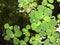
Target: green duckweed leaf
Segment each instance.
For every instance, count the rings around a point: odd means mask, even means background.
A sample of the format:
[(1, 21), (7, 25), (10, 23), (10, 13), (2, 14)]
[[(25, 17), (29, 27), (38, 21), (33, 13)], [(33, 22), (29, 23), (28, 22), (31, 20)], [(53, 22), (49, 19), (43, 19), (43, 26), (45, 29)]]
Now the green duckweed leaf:
[(41, 23), (41, 28), (40, 26), (41, 30), (45, 30), (49, 28), (49, 27), (48, 23), (44, 21), (44, 22)]
[(23, 28), (22, 30), (24, 35), (26, 36), (30, 36), (30, 34), (27, 29)]
[(44, 19), (47, 23), (48, 22), (51, 20), (49, 16), (45, 16)]
[(50, 9), (54, 9), (54, 5), (50, 4), (47, 4), (47, 5)]
[(43, 0), (42, 3), (42, 5), (47, 5), (48, 4), (47, 0)]
[(20, 8), (24, 6), (23, 3), (19, 3), (21, 4), (18, 4), (19, 9)]
[(48, 0), (49, 3), (53, 3), (55, 1), (53, 0)]
[(36, 10), (35, 17), (35, 18), (40, 19), (42, 19), (43, 15), (37, 11)]
[(41, 31), (41, 25), (37, 26), (36, 30), (34, 31), (39, 32)]
[(13, 28), (13, 26), (10, 26), (9, 29), (12, 30)]
[(40, 20), (38, 19), (34, 18), (30, 18), (30, 22), (32, 23), (36, 23)]
[(16, 32), (15, 33), (16, 38), (17, 37), (21, 37), (22, 36), (22, 32), (20, 31)]
[(26, 29), (29, 30), (31, 28), (30, 25), (26, 25)]
[(31, 13), (29, 15), (30, 18), (35, 18), (35, 11), (33, 10), (31, 10)]
[(48, 8), (47, 7), (44, 11), (44, 15), (47, 16), (52, 15), (52, 10)]
[(20, 40), (20, 45), (26, 45), (26, 42), (24, 40)]
[(26, 28), (24, 28), (22, 29), (23, 33), (24, 33), (28, 31)]
[(15, 37), (13, 40), (13, 44), (16, 45), (18, 45), (20, 41), (19, 40), (19, 39)]
[(57, 18), (60, 19), (60, 14), (59, 15), (58, 13)]
[(46, 36), (46, 32), (45, 31), (41, 31), (39, 32), (40, 36)]
[(56, 32), (51, 36), (55, 36), (53, 37), (58, 38), (60, 37), (60, 34)]
[(32, 30), (35, 30), (37, 28), (37, 24), (36, 23), (32, 23), (31, 26)]
[(26, 1), (24, 0), (18, 0), (19, 3)]
[(35, 42), (35, 37), (33, 35), (30, 39), (29, 43), (33, 44), (34, 40)]
[(35, 36), (35, 41), (39, 42), (40, 38), (40, 36), (41, 35), (37, 34)]
[(10, 36), (9, 35), (5, 35), (4, 40), (10, 41), (8, 40), (10, 40)]
[(33, 0), (26, 0), (29, 2), (33, 2)]
[(28, 4), (23, 4), (23, 8), (26, 10), (28, 8)]
[(33, 4), (33, 7), (37, 7), (37, 3), (35, 2), (31, 4)]
[(56, 40), (57, 39), (53, 36), (50, 36), (50, 42), (54, 43)]
[(44, 41), (44, 45), (50, 45), (49, 39), (47, 39)]
[(57, 43), (53, 43), (52, 45), (59, 45)]
[(8, 29), (9, 28), (9, 24), (7, 22), (4, 26), (5, 29)]
[(30, 34), (31, 33), (27, 32), (26, 31), (25, 36), (30, 36)]
[(57, 21), (52, 19), (53, 20), (51, 20), (48, 22), (51, 27), (53, 26), (53, 27), (57, 25)]
[(57, 2), (60, 2), (60, 0), (57, 0)]
[(44, 5), (39, 5), (37, 8), (40, 13), (44, 13), (42, 12), (44, 11), (46, 7), (42, 6)]
[(47, 29), (46, 32), (48, 36), (51, 36), (52, 32), (52, 30), (51, 29)]
[(29, 40), (29, 37), (25, 37), (24, 40), (26, 42), (30, 41)]
[(10, 35), (14, 33), (9, 29), (7, 29), (6, 32), (7, 35)]
[(16, 25), (14, 27), (14, 32), (20, 31), (20, 27)]

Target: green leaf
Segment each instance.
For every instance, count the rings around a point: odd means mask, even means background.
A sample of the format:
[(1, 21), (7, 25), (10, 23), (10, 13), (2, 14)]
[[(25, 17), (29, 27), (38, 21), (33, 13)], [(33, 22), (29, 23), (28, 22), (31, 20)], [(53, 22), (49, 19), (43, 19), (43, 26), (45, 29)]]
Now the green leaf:
[(28, 8), (28, 4), (24, 3), (26, 4), (23, 4), (23, 8), (26, 10)]
[(30, 25), (26, 25), (26, 29), (29, 30), (31, 28)]
[(37, 7), (37, 3), (35, 2), (31, 3), (33, 4), (33, 7)]
[(29, 2), (33, 2), (35, 0), (26, 0)]
[(51, 29), (47, 29), (46, 32), (48, 36), (51, 36), (52, 32), (52, 30)]
[(20, 8), (24, 6), (22, 2), (21, 4), (18, 4), (19, 9)]
[(24, 28), (22, 29), (23, 33), (24, 33), (28, 31), (26, 28)]
[(54, 43), (56, 40), (57, 39), (53, 36), (50, 37), (50, 42)]
[(9, 35), (13, 34), (12, 30), (8, 29), (6, 31), (7, 36), (8, 35)]
[(32, 23), (36, 23), (40, 20), (38, 19), (34, 18), (30, 18), (30, 22)]
[(44, 11), (44, 15), (47, 16), (52, 15), (52, 10), (48, 8), (47, 7)]
[(52, 19), (53, 20), (51, 20), (48, 22), (51, 27), (53, 26), (53, 27), (57, 25), (57, 21)]
[(56, 32), (51, 36), (55, 36), (53, 37), (58, 38), (60, 37), (60, 34)]
[(41, 14), (37, 11), (35, 13), (35, 18), (40, 19), (42, 19), (43, 15)]
[(35, 37), (33, 35), (30, 39), (29, 43), (33, 44), (34, 40), (35, 42)]
[(46, 36), (46, 32), (42, 30), (42, 31), (39, 32), (40, 36)]
[(21, 37), (22, 36), (22, 32), (20, 31), (16, 32), (15, 33), (16, 38), (17, 37)]
[(33, 10), (31, 10), (31, 13), (29, 15), (30, 18), (35, 18), (35, 11)]
[(39, 5), (37, 8), (39, 12), (43, 14), (43, 10), (44, 11), (46, 7), (42, 6), (44, 5)]
[(24, 0), (18, 0), (19, 3), (26, 1)]
[(12, 30), (13, 28), (13, 26), (10, 26), (9, 29)]
[(55, 1), (53, 0), (48, 0), (49, 3), (53, 3)]
[(8, 29), (9, 28), (9, 24), (7, 22), (4, 26), (5, 29)]
[(30, 34), (27, 29), (23, 28), (22, 30), (24, 35), (26, 36), (30, 36)]
[(41, 25), (37, 26), (36, 30), (34, 31), (39, 32), (41, 31)]
[(26, 42), (24, 40), (20, 40), (20, 45), (26, 45)]
[(48, 4), (47, 0), (43, 0), (42, 3), (42, 5), (47, 5)]
[(57, 0), (57, 2), (60, 2), (60, 0)]
[(14, 32), (20, 31), (20, 27), (16, 25), (14, 27)]
[(30, 34), (31, 33), (27, 32), (26, 31), (25, 36), (30, 36)]
[(44, 45), (50, 45), (49, 39), (47, 39), (44, 41)]
[(47, 23), (48, 22), (51, 20), (49, 16), (45, 16), (44, 19)]
[(59, 15), (58, 13), (57, 18), (60, 19), (60, 14)]
[(32, 23), (31, 26), (32, 30), (35, 30), (37, 28), (37, 24), (36, 23)]
[(59, 45), (57, 43), (53, 43), (52, 45)]
[(18, 45), (20, 41), (19, 40), (19, 39), (15, 37), (13, 40), (13, 44), (16, 45)]
[(29, 37), (25, 37), (24, 40), (26, 42), (30, 41), (29, 40)]
[(41, 24), (41, 28), (40, 26), (41, 30), (45, 30), (49, 28), (49, 26), (47, 22), (43, 21)]
[(4, 40), (10, 41), (8, 40), (10, 40), (10, 36), (9, 35), (5, 35)]
[(54, 9), (54, 5), (50, 4), (47, 4), (47, 5), (50, 9)]
[(39, 42), (40, 38), (40, 36), (41, 35), (37, 34), (35, 36), (35, 41)]

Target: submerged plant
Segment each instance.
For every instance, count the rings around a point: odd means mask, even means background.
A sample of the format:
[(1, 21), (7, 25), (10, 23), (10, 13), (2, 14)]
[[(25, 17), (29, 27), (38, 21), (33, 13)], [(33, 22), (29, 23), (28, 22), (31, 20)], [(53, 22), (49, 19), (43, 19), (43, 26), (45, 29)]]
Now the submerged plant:
[[(4, 38), (5, 40), (10, 41), (8, 40), (13, 39), (13, 44), (16, 45), (27, 45), (27, 43), (28, 43), (32, 45), (43, 45), (41, 44), (47, 45), (51, 45), (49, 44), (56, 45), (60, 45), (59, 41), (60, 43), (60, 34), (57, 30), (56, 32), (56, 26), (59, 22), (60, 24), (60, 15), (59, 13), (57, 17), (58, 19), (57, 21), (54, 16), (52, 16), (53, 11), (54, 7), (54, 5), (52, 3), (55, 1), (53, 0), (42, 0), (42, 4), (40, 5), (39, 5), (33, 0), (18, 0), (19, 4), (18, 6), (20, 9), (21, 10), (22, 7), (25, 11), (26, 10), (29, 8), (32, 10), (28, 13), (25, 14), (28, 14), (30, 22), (30, 24), (26, 25), (27, 26), (21, 29), (23, 30), (20, 30), (20, 26), (17, 25), (11, 26), (7, 23), (4, 25), (5, 31), (6, 29), (6, 34)], [(24, 34), (24, 38), (23, 39), (19, 39), (23, 36)], [(37, 34), (35, 34), (32, 32), (29, 31), (33, 31)], [(42, 37), (46, 37), (44, 39), (44, 41)], [(58, 39), (58, 42), (55, 41)], [(60, 1), (58, 0), (57, 0), (58, 2)], [(23, 11), (22, 13), (24, 13)], [(21, 13), (22, 12), (20, 12), (20, 13)], [(34, 35), (33, 36), (33, 34), (34, 34)], [(43, 42), (43, 43), (42, 44), (42, 42)]]

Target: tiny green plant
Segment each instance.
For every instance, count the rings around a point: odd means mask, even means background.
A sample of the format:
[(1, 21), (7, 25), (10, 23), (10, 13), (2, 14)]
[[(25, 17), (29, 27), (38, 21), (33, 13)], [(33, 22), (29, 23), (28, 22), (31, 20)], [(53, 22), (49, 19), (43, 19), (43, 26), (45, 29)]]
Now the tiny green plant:
[[(58, 17), (57, 21), (55, 16), (52, 16), (53, 11), (54, 9), (54, 5), (51, 3), (54, 3), (54, 0), (42, 0), (42, 1), (41, 5), (39, 5), (34, 1), (36, 0), (18, 0), (19, 3), (18, 6), (20, 9), (21, 11), (21, 8), (23, 8), (26, 13), (27, 8), (28, 9), (29, 8), (32, 10), (28, 13), (25, 14), (28, 14), (29, 18), (30, 24), (26, 25), (24, 28), (20, 29), (21, 27), (17, 25), (11, 26), (7, 23), (4, 25), (5, 31), (6, 29), (6, 34), (4, 38), (5, 40), (10, 41), (8, 40), (13, 39), (13, 44), (16, 45), (28, 45), (28, 43), (32, 45), (43, 45), (41, 44), (47, 45), (51, 45), (49, 44), (54, 45), (60, 45), (60, 34), (57, 30), (56, 32), (56, 25), (60, 23), (60, 14), (57, 15), (57, 19)], [(23, 36), (24, 34), (24, 38), (23, 39), (19, 39)], [(33, 31), (37, 34), (35, 34), (32, 32), (30, 31)], [(44, 39), (44, 41), (42, 37), (46, 37)], [(59, 0), (56, 1), (59, 2), (60, 2)], [(57, 40), (58, 38), (58, 42), (56, 42)], [(24, 13), (23, 11), (22, 13)], [(21, 13), (22, 12), (20, 12), (20, 13)], [(33, 36), (33, 34), (34, 34), (34, 35)]]

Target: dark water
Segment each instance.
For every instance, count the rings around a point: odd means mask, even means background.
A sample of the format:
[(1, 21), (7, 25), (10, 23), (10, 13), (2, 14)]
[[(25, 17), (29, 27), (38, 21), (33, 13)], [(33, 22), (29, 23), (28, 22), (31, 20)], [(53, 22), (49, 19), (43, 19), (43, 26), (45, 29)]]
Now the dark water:
[[(4, 3), (7, 6), (3, 7), (3, 6), (0, 6), (0, 10), (3, 11), (0, 13), (0, 45), (5, 45), (8, 44), (8, 45), (13, 45), (13, 43), (11, 41), (5, 41), (4, 38), (2, 35), (4, 32), (3, 26), (5, 23), (8, 22), (8, 18), (9, 18), (10, 13), (12, 13), (13, 16), (14, 18), (14, 15), (20, 15), (18, 13), (16, 13), (18, 7), (17, 7), (17, 4), (18, 2), (16, 0), (13, 0), (13, 1), (12, 0), (1, 0), (0, 3)], [(30, 22), (22, 17), (20, 17), (18, 16), (19, 18), (17, 22), (14, 22), (12, 24), (10, 23), (11, 25), (15, 25), (16, 23), (17, 25), (21, 25), (21, 28), (23, 27)], [(55, 7), (55, 9), (53, 10), (53, 14), (52, 15), (54, 15), (56, 17), (57, 20), (57, 14), (59, 14), (60, 13), (60, 7), (59, 6), (60, 3), (59, 3), (55, 0), (53, 4), (54, 4)], [(38, 1), (38, 4), (40, 4), (41, 1), (40, 0)], [(10, 7), (9, 7), (10, 4)], [(5, 19), (7, 19), (5, 20)], [(5, 2), (4, 2), (5, 1)], [(40, 2), (39, 1), (40, 1)], [(16, 5), (16, 6), (15, 5)], [(14, 7), (15, 6), (15, 7)], [(11, 18), (10, 18), (11, 19)], [(13, 19), (13, 18), (12, 18)], [(22, 20), (21, 20), (22, 19)], [(28, 45), (29, 45), (29, 44)]]

